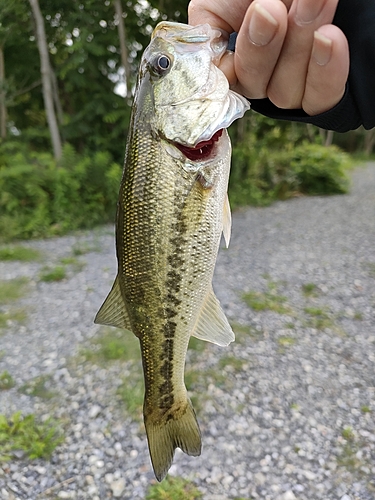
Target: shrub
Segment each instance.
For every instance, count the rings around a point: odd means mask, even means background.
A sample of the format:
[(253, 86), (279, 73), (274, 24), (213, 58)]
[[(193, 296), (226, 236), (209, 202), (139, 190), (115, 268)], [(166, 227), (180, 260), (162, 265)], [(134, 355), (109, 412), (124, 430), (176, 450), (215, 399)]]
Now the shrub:
[(0, 211), (2, 215), (0, 222), (0, 237), (3, 241), (20, 238), (42, 237), (65, 233), (70, 230), (92, 227), (98, 224), (113, 221), (115, 212), (121, 175), (121, 167), (112, 161), (111, 154), (104, 152), (97, 152), (91, 155), (87, 154), (78, 155), (69, 144), (65, 144), (61, 161), (58, 166), (50, 154), (30, 151), (21, 145), (18, 151), (12, 144), (7, 143), (0, 146)]
[(234, 207), (248, 204), (263, 205), (271, 202), (276, 199), (286, 199), (296, 194), (323, 195), (346, 193), (350, 184), (346, 173), (351, 163), (348, 155), (334, 146), (328, 147), (304, 142), (296, 147), (289, 146), (281, 150), (270, 150), (264, 146), (257, 150), (243, 143), (233, 149), (232, 170), (229, 187), (229, 194), (231, 203)]
[(22, 450), (28, 458), (32, 459), (39, 458), (48, 458), (56, 447), (64, 440), (60, 430), (56, 427), (56, 423), (52, 419), (42, 422), (37, 422), (33, 413), (22, 417), (21, 412), (16, 412), (9, 419), (4, 415), (0, 415), (0, 462), (13, 458), (15, 451)]

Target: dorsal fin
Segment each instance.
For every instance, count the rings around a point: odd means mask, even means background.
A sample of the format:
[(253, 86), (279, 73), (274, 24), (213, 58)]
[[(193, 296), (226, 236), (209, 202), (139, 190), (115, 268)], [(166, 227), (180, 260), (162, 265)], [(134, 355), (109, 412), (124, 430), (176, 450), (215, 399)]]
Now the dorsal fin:
[(211, 287), (203, 304), (194, 329), (191, 335), (197, 338), (203, 340), (222, 346), (226, 346), (236, 339), (235, 338), (234, 334), (216, 296)]
[(98, 312), (94, 320), (95, 324), (107, 325), (129, 330), (131, 331), (131, 326), (125, 303), (122, 297), (118, 275), (117, 275), (111, 290)]

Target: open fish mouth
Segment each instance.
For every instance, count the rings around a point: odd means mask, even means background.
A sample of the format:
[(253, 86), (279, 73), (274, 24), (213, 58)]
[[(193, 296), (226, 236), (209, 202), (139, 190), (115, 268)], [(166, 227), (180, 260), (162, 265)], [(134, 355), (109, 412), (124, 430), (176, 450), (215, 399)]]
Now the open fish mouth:
[(202, 141), (197, 144), (193, 147), (191, 147), (175, 142), (174, 144), (189, 160), (194, 161), (201, 161), (209, 158), (213, 151), (215, 144), (220, 138), (223, 132), (223, 129), (219, 129), (209, 140)]

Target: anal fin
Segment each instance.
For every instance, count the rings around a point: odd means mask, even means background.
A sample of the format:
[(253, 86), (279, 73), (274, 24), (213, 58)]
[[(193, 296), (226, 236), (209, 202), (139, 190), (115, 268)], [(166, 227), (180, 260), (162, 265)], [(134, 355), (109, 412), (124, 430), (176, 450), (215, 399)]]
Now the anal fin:
[(132, 329), (126, 306), (122, 297), (118, 275), (117, 275), (111, 290), (98, 312), (94, 320), (95, 324), (107, 325), (129, 330)]
[(226, 346), (236, 339), (231, 327), (221, 307), (219, 302), (211, 287), (204, 301), (194, 329), (191, 335), (197, 338), (203, 340), (222, 346)]

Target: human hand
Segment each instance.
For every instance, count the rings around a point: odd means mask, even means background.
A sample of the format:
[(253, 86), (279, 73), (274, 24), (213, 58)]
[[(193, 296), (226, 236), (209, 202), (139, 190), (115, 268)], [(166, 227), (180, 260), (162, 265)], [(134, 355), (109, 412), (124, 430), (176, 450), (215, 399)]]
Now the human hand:
[(191, 0), (188, 7), (189, 23), (193, 25), (208, 23), (229, 33), (238, 31), (235, 54), (228, 52), (221, 60), (220, 67), (227, 76), (232, 89), (249, 98), (258, 99), (267, 97), (278, 107), (284, 109), (302, 109), (310, 116), (316, 115), (332, 108), (340, 101), (344, 93), (349, 69), (349, 51), (346, 37), (340, 29), (331, 23), (339, 0)]

